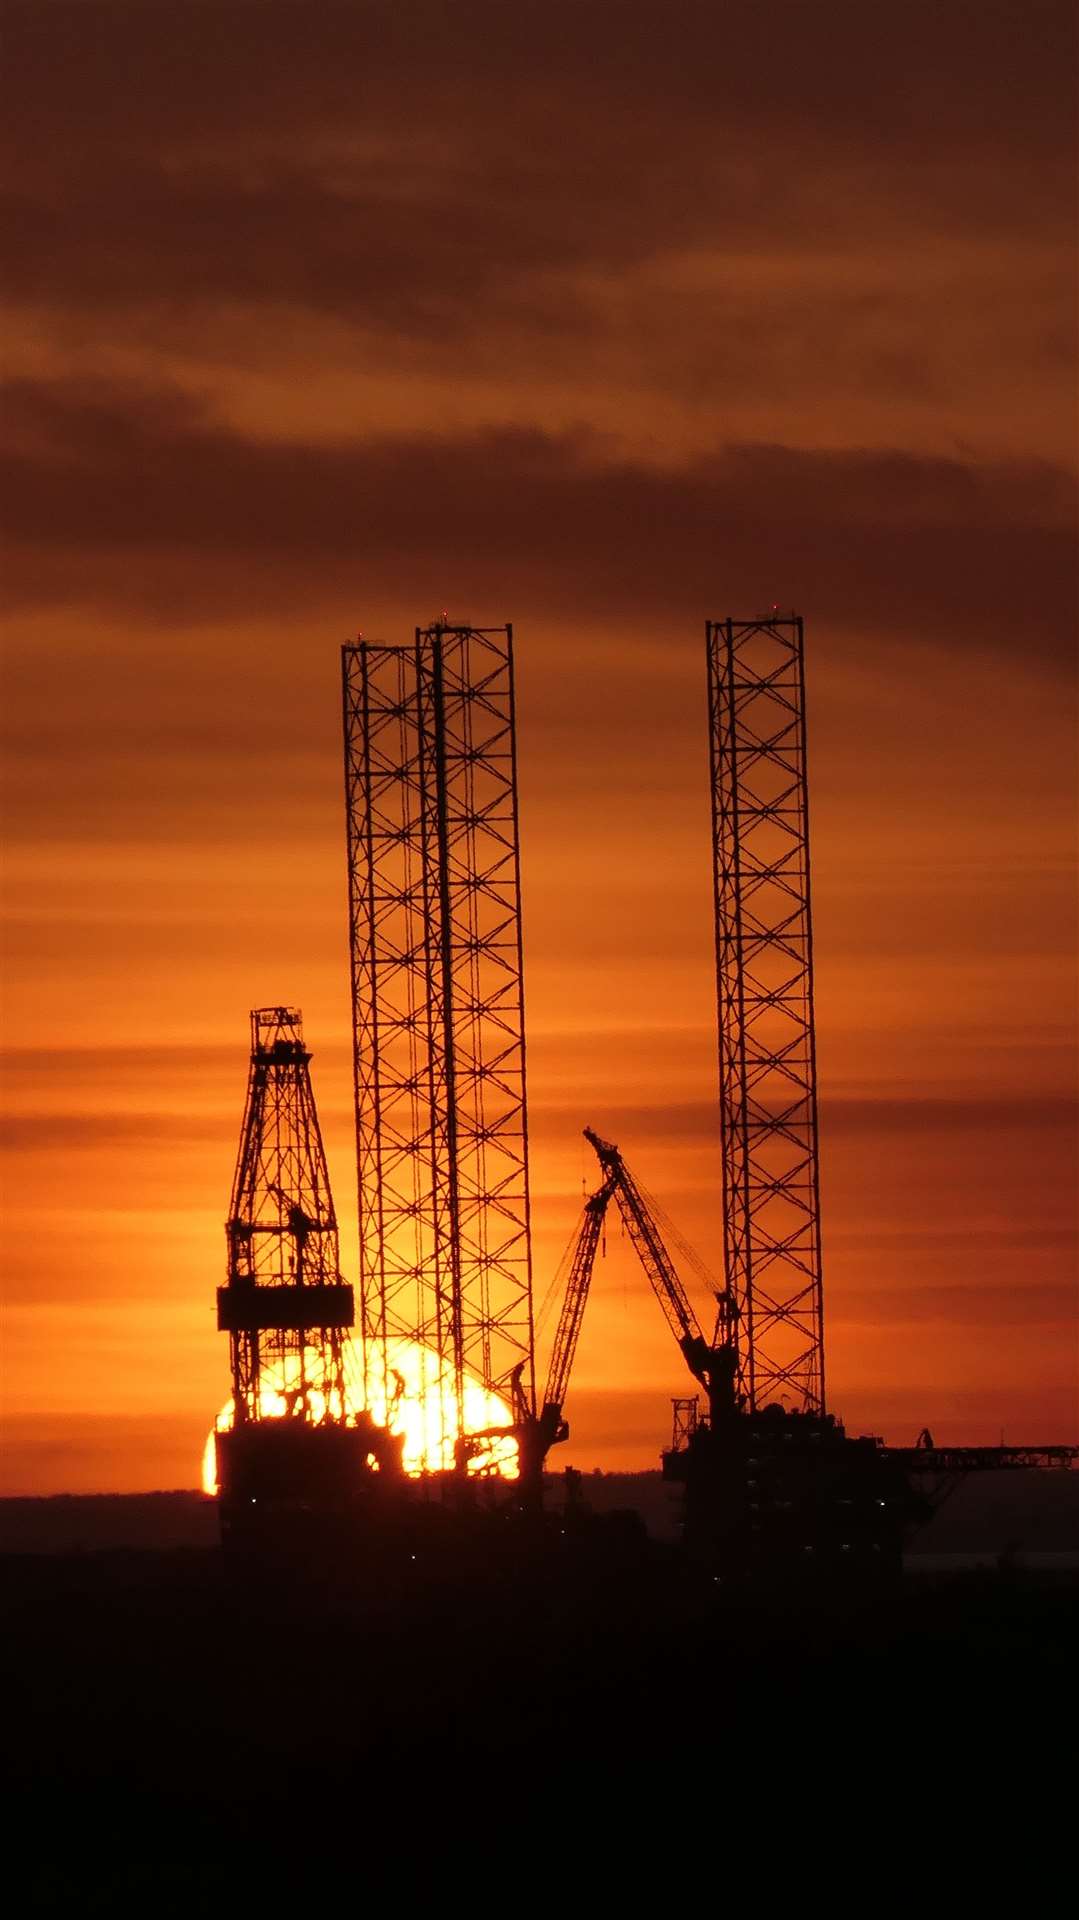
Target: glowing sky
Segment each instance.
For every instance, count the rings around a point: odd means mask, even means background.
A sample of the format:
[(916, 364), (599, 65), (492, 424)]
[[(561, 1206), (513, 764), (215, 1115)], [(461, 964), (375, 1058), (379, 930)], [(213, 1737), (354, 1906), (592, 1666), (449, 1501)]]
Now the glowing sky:
[[(902, 1438), (1079, 1440), (1075, 1388), (1074, 9), (1045, 0), (780, 4), (482, 3), (10, 4), (7, 17), (6, 773), (8, 777), (4, 1474), (9, 1491), (190, 1485), (228, 1373), (212, 1309), (245, 1082), (248, 1008), (282, 1000), (302, 1006), (350, 1276), (355, 1259), (337, 646), (357, 630), (393, 641), (438, 612), (516, 627), (537, 1282), (542, 1293), (594, 1171), (579, 1128), (598, 1126), (706, 1255), (717, 1258), (718, 1196), (703, 619), (781, 604), (807, 617), (829, 1372), (833, 1402), (852, 1424)], [(666, 1327), (612, 1224), (579, 1351), (566, 1457), (584, 1465), (652, 1465), (684, 1378)]]

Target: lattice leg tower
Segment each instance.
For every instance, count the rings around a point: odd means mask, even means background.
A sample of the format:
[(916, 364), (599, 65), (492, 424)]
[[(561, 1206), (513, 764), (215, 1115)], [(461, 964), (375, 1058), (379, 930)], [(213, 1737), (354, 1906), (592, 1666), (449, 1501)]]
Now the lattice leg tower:
[(535, 1411), (512, 630), (438, 626), (417, 631), (411, 648), (358, 643), (343, 650), (344, 705), (363, 1337), (368, 1380), (389, 1382), (395, 1343), (406, 1341), (421, 1350), (428, 1424), (426, 1461), (434, 1471), (465, 1462), (475, 1425), (468, 1407), (472, 1384)]
[(815, 1035), (806, 758), (804, 640), (801, 618), (707, 623), (725, 1258), (727, 1281), (738, 1317), (741, 1395), (751, 1412), (777, 1400), (808, 1412), (824, 1412), (824, 1362)]

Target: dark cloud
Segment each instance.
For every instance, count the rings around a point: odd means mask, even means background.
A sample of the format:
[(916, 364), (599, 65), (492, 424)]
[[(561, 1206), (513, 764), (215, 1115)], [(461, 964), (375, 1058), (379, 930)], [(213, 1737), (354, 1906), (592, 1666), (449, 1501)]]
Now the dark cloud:
[(1073, 10), (1052, 0), (922, 0), (890, 12), (851, 0), (728, 5), (589, 0), (584, 4), (339, 4), (108, 4), (9, 6), (5, 268), (12, 297), (82, 307), (155, 308), (187, 315), (207, 301), (315, 309), (399, 336), (448, 339), (482, 328), (495, 308), (558, 331), (588, 322), (581, 296), (544, 286), (552, 272), (608, 270), (695, 246), (759, 254), (789, 243), (829, 250), (879, 247), (889, 237), (1066, 233), (1074, 202), (1068, 56), (1074, 37)]
[(0, 1118), (0, 1149), (12, 1153), (39, 1153), (84, 1151), (166, 1143), (171, 1146), (231, 1140), (236, 1132), (236, 1122), (215, 1114), (105, 1113), (90, 1111), (81, 1113), (8, 1115)]
[(169, 619), (206, 619), (270, 593), (275, 607), (411, 600), (420, 607), (480, 591), (485, 606), (514, 603), (617, 617), (659, 610), (678, 622), (738, 605), (808, 604), (834, 624), (992, 639), (1003, 607), (1026, 624), (1034, 651), (1070, 650), (1075, 589), (1071, 490), (1066, 474), (1044, 462), (984, 463), (883, 452), (734, 445), (670, 470), (618, 458), (597, 436), (508, 429), (452, 436), (384, 436), (331, 445), (265, 443), (242, 435), (178, 393), (70, 382), (14, 384), (7, 399), (8, 443), (1, 470), (11, 540), (7, 590), (15, 603), (33, 607), (82, 601), (110, 608), (154, 607)]
[[(894, 12), (868, 8), (859, 0), (730, 0), (721, 10), (705, 0), (518, 0), (508, 9), (501, 0), (366, 0), (358, 7), (341, 0), (222, 0), (208, 7), (175, 0), (11, 0), (5, 12), (13, 130), (63, 131), (76, 152), (95, 142), (123, 153), (131, 144), (242, 147), (254, 128), (285, 146), (292, 137), (391, 127), (404, 148), (442, 131), (472, 146), (515, 128), (508, 150), (558, 161), (556, 136), (574, 119), (594, 148), (613, 136), (651, 158), (663, 131), (696, 125), (883, 142), (936, 135), (946, 146), (992, 141), (1006, 128), (1014, 145), (1050, 148), (1072, 101), (1071, 76), (1053, 59), (1075, 44), (1074, 11), (1062, 0), (917, 0)], [(31, 143), (26, 157), (48, 164), (48, 142)]]

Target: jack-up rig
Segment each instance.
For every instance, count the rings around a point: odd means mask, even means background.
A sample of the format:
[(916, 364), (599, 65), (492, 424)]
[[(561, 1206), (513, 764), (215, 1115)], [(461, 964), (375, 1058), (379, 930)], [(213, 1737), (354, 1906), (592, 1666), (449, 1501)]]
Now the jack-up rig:
[(764, 619), (711, 621), (706, 624), (719, 1069), (723, 1243), (729, 1390), (721, 1401), (712, 1395), (706, 1419), (683, 1407), (679, 1439), (664, 1459), (665, 1472), (685, 1483), (687, 1536), (712, 1543), (727, 1560), (768, 1562), (797, 1555), (898, 1555), (911, 1504), (903, 1479), (873, 1439), (851, 1439), (826, 1408), (803, 622), (774, 614)]
[[(228, 1280), (218, 1295), (218, 1325), (230, 1335), (233, 1425), (215, 1436), (224, 1536), (288, 1509), (353, 1512), (417, 1484), (426, 1502), (472, 1509), (482, 1487), (498, 1509), (539, 1514), (548, 1452), (568, 1436), (565, 1403), (604, 1219), (613, 1199), (698, 1392), (676, 1399), (673, 1443), (662, 1456), (665, 1476), (684, 1486), (686, 1548), (721, 1573), (898, 1565), (903, 1528), (916, 1509), (910, 1476), (931, 1487), (974, 1467), (1073, 1464), (1077, 1448), (935, 1449), (928, 1435), (909, 1451), (850, 1436), (826, 1408), (803, 624), (776, 616), (707, 623), (724, 1262), (711, 1333), (705, 1333), (667, 1244), (678, 1239), (612, 1144), (586, 1128), (602, 1172), (567, 1256), (568, 1274), (544, 1392), (536, 1394), (512, 630), (435, 622), (404, 646), (351, 642), (342, 649), (352, 1017), (360, 1232), (359, 1343), (349, 1345), (354, 1293), (339, 1273), (337, 1227), (298, 1013), (282, 1006), (253, 1013), (250, 1082), (227, 1231)], [(406, 1363), (414, 1411), (406, 1480), (402, 1413)], [(364, 1382), (350, 1398), (345, 1359), (359, 1353)]]
[(672, 1445), (662, 1456), (665, 1476), (685, 1486), (685, 1543), (723, 1569), (786, 1572), (799, 1565), (897, 1566), (905, 1528), (966, 1471), (1074, 1464), (1079, 1449), (1056, 1446), (936, 1450), (927, 1431), (913, 1449), (888, 1448), (872, 1436), (852, 1437), (826, 1408), (803, 622), (774, 615), (762, 620), (707, 622), (713, 872), (718, 1018), (724, 1281), (715, 1291), (715, 1332), (706, 1340), (666, 1246), (656, 1214), (615, 1147), (585, 1130), (620, 1204), (626, 1227), (692, 1374), (707, 1395), (675, 1399)]

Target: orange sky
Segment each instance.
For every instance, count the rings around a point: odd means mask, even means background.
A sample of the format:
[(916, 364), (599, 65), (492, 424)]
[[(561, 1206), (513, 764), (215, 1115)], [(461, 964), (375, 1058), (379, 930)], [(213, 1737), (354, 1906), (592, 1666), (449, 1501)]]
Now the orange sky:
[[(9, 391), (5, 405), (7, 649), (5, 1490), (192, 1485), (204, 1430), (227, 1391), (227, 1356), (212, 1313), (245, 1081), (248, 1007), (285, 1000), (302, 1006), (351, 1277), (356, 1275), (337, 646), (357, 629), (393, 641), (438, 612), (516, 627), (537, 1288), (542, 1295), (594, 1171), (579, 1128), (607, 1133), (705, 1257), (719, 1258), (703, 619), (781, 603), (807, 617), (829, 1381), (836, 1410), (888, 1438), (1077, 1440), (1075, 1239), (1074, 122), (1068, 86), (1075, 18), (1064, 4), (773, 5), (394, 6), (106, 6), (10, 6)], [(661, 1316), (613, 1225), (578, 1353), (567, 1457), (584, 1465), (654, 1465), (683, 1371)]]

